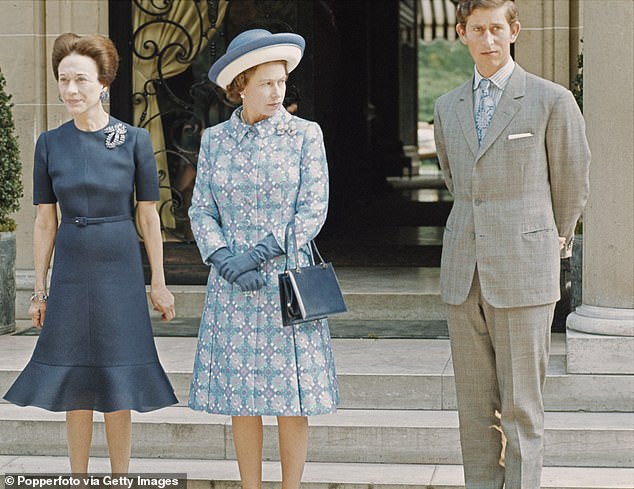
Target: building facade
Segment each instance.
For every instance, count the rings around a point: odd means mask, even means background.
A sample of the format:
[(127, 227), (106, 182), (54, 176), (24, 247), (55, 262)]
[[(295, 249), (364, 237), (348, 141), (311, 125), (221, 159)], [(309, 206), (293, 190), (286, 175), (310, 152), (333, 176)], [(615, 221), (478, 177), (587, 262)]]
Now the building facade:
[[(584, 218), (584, 274), (583, 305), (569, 317), (568, 351), (569, 369), (578, 372), (634, 373), (634, 229), (632, 213), (634, 206), (634, 86), (634, 48), (631, 31), (634, 20), (634, 3), (629, 0), (517, 0), (523, 29), (515, 48), (515, 59), (529, 71), (569, 87), (577, 74), (577, 60), (583, 38), (584, 66), (584, 112), (593, 158), (591, 170), (591, 196)], [(414, 103), (416, 93), (403, 60), (412, 55), (408, 48), (408, 27), (417, 27), (431, 3), (420, 0), (350, 2), (299, 0), (294, 1), (279, 0), (296, 14), (290, 26), (310, 39), (308, 44), (316, 47), (299, 78), (306, 115), (324, 123), (336, 139), (339, 126), (328, 127), (327, 121), (339, 117), (336, 106), (346, 103), (345, 121), (356, 144), (335, 149), (333, 182), (342, 196), (364, 192), (386, 168), (367, 169), (373, 154), (381, 154), (381, 161), (389, 161), (395, 146), (398, 152), (411, 143), (408, 127), (415, 122), (407, 106)], [(59, 100), (50, 64), (51, 44), (62, 32), (99, 33), (113, 36), (132, 31), (134, 19), (120, 6), (129, 2), (102, 0), (0, 0), (0, 66), (7, 80), (7, 90), (13, 95), (14, 113), (23, 163), (24, 196), (21, 211), (16, 215), (18, 248), (18, 286), (28, 290), (32, 283), (32, 230), (35, 210), (32, 204), (31, 177), (34, 145), (39, 133), (67, 121), (66, 111)], [(239, 30), (241, 15), (257, 16), (258, 0), (231, 0), (234, 16), (224, 20), (233, 22), (227, 29)], [(332, 50), (338, 51), (338, 66), (348, 66), (349, 72), (336, 74), (325, 81), (315, 75), (328, 67)], [(378, 122), (371, 111), (376, 111), (388, 137), (380, 142), (374, 136)], [(203, 2), (188, 0), (175, 3), (184, 8)], [(394, 37), (392, 45), (375, 40)], [(212, 2), (220, 11), (227, 2)], [(125, 112), (125, 101), (115, 109)], [(343, 91), (338, 84), (352, 83)], [(130, 102), (127, 114), (135, 113)], [(26, 306), (18, 303), (18, 312)], [(403, 99), (404, 92), (413, 100)], [(324, 4), (331, 9), (319, 10)]]

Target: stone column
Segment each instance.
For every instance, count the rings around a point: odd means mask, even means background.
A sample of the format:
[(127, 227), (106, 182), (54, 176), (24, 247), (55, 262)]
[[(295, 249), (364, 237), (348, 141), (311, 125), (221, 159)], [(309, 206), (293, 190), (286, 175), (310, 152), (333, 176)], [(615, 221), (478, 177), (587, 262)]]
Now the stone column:
[(580, 10), (580, 0), (515, 0), (519, 10), (522, 29), (515, 47), (515, 59), (527, 71), (565, 86), (569, 87), (572, 79), (576, 73), (576, 60), (580, 47), (580, 38), (582, 31), (579, 20)]
[(584, 217), (583, 304), (567, 318), (567, 366), (570, 373), (634, 374), (634, 224), (633, 220), (634, 192), (634, 61), (631, 55), (634, 51), (634, 37), (632, 33), (634, 22), (634, 2), (621, 0), (584, 0), (584, 112), (592, 155), (590, 179), (591, 193)]

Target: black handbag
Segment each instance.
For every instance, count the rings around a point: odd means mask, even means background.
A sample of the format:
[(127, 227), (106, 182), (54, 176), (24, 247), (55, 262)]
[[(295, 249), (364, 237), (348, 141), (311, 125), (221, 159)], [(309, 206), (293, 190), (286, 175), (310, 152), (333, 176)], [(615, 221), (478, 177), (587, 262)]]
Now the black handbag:
[[(278, 275), (282, 318), (283, 325), (288, 326), (300, 323), (322, 319), (333, 314), (342, 313), (347, 311), (342, 292), (333, 267), (331, 263), (326, 263), (319, 252), (315, 243), (311, 240), (310, 244), (311, 266), (299, 267), (299, 258), (296, 238), (293, 224), (288, 225), (286, 231), (285, 241), (286, 253), (286, 262), (285, 271)], [(289, 247), (288, 238), (289, 230), (292, 231), (294, 248), (295, 268), (289, 268)], [(313, 250), (320, 262), (316, 265), (313, 255)]]

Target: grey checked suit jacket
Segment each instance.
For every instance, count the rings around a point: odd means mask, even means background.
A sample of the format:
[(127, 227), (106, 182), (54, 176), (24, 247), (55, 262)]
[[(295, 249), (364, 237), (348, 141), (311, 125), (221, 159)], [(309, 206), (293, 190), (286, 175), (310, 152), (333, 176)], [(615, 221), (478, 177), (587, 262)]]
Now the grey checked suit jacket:
[(481, 147), (478, 143), (474, 123), (472, 80), (439, 98), (436, 104), (434, 125), (437, 153), (447, 186), (454, 196), (454, 204), (447, 222), (444, 236), (441, 269), (441, 291), (443, 300), (450, 304), (462, 304), (470, 291), (476, 263), (484, 299), (495, 308), (518, 307), (552, 303), (559, 299), (560, 250), (558, 236), (566, 237), (566, 251), (570, 252), (575, 225), (587, 200), (590, 153), (585, 135), (585, 123), (572, 94), (563, 87), (528, 73), (517, 64), (497, 107)]

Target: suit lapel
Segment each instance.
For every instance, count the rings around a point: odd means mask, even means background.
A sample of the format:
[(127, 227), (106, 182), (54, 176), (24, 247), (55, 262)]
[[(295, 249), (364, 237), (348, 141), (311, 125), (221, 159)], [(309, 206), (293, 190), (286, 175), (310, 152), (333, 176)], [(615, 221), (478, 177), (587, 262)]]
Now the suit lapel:
[(467, 142), (470, 149), (474, 156), (478, 153), (478, 143), (474, 119), (473, 94), (473, 81), (472, 79), (464, 84), (463, 84), (458, 100), (459, 101), (455, 108), (457, 117), (459, 121), (464, 137)]
[[(520, 99), (524, 97), (525, 93), (526, 72), (517, 64), (514, 70), (496, 108), (495, 112), (490, 125), (486, 132), (482, 144), (476, 152), (476, 159), (479, 159), (498, 138), (502, 132), (515, 116), (521, 107)], [(475, 133), (475, 124), (472, 116), (472, 126), (474, 126), (474, 135)], [(473, 115), (473, 107), (471, 112)]]

